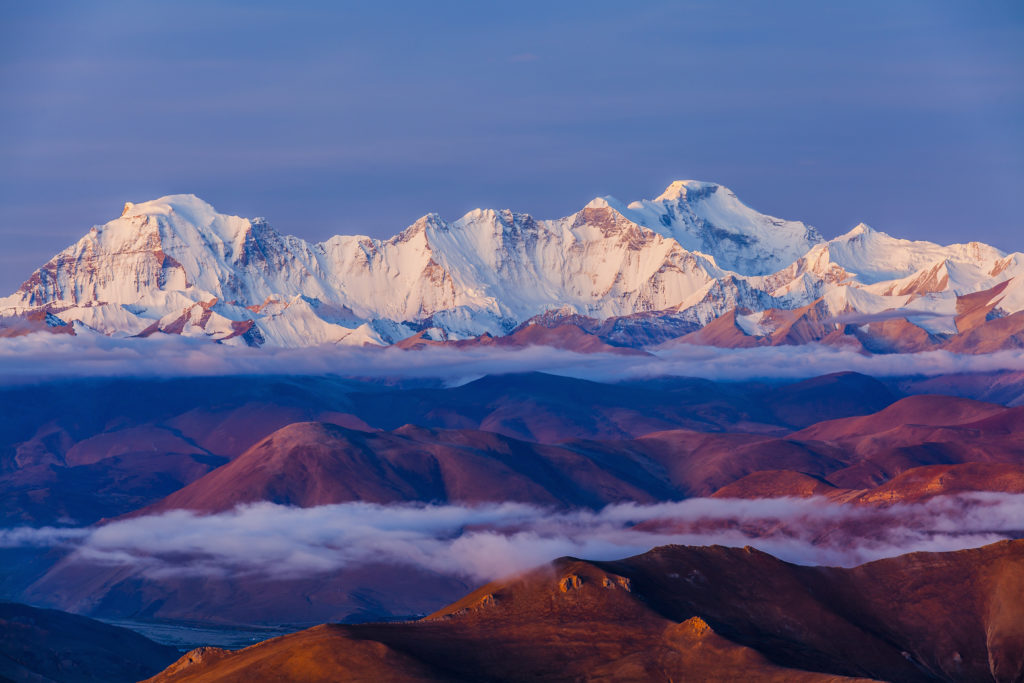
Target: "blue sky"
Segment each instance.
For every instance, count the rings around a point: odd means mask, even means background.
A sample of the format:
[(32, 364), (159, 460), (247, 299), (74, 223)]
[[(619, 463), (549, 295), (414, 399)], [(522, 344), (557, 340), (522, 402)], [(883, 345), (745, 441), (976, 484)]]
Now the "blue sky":
[(49, 256), (120, 212), (121, 204), (179, 192), (194, 192), (224, 212), (267, 216), (278, 229), (313, 240), (344, 232), (389, 236), (430, 210), (452, 219), (477, 206), (511, 208), (546, 218), (569, 214), (598, 194), (627, 200), (655, 196), (674, 178), (720, 181), (760, 211), (810, 222), (830, 237), (864, 221), (895, 235), (946, 242), (979, 239), (1013, 251), (1024, 249), (1024, 225), (1018, 205), (1024, 183), (1024, 4), (1016, 1), (706, 2), (67, 2), (0, 0), (0, 291), (10, 291)]

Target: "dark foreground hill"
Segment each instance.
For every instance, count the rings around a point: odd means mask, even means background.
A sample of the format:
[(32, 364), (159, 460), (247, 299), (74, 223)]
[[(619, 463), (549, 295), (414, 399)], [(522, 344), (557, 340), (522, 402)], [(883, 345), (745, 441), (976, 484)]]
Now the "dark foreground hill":
[(1006, 541), (977, 549), (946, 553), (916, 553), (870, 563), (851, 569), (796, 566), (749, 548), (665, 546), (621, 561), (595, 563), (567, 557), (515, 579), (489, 584), (421, 621), (390, 624), (325, 625), (265, 642), (234, 653), (209, 649), (191, 653), (154, 678), (153, 682), (400, 680), (581, 680), (826, 681), (843, 676), (894, 681), (1020, 681), (1024, 673), (1024, 541)]
[(0, 681), (29, 681), (34, 683), (63, 682), (83, 682), (108, 683), (131, 682), (153, 674), (174, 660), (178, 653), (174, 648), (158, 644), (130, 630), (113, 626), (81, 616), (14, 603), (0, 603)]

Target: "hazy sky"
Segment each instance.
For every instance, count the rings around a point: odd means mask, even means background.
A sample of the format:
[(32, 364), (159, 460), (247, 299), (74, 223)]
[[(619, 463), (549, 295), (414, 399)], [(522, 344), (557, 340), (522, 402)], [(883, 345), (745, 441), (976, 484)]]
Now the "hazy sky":
[(1018, 205), (1024, 183), (1024, 3), (915, 1), (803, 2), (383, 2), (0, 2), (0, 292), (9, 292), (46, 258), (120, 212), (121, 204), (179, 192), (194, 192), (224, 212), (267, 216), (277, 229), (313, 240), (344, 232), (389, 236), (430, 210), (454, 219), (473, 207), (512, 208), (546, 218), (567, 215), (598, 194), (629, 200), (657, 195), (673, 178), (693, 178), (723, 182), (754, 208), (779, 216), (806, 220), (831, 237), (862, 221), (899, 236), (947, 241), (976, 239), (1024, 251), (1024, 225)]

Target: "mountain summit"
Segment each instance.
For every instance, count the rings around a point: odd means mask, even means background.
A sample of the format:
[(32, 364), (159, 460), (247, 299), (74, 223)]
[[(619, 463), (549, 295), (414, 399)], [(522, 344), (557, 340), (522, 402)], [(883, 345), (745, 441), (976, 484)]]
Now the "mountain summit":
[[(655, 199), (624, 204), (611, 197), (596, 198), (574, 215), (548, 221), (506, 210), (475, 210), (450, 223), (431, 213), (388, 240), (339, 235), (317, 244), (279, 233), (263, 220), (224, 215), (194, 195), (172, 195), (141, 203), (126, 202), (121, 216), (94, 229), (34, 272), (14, 294), (0, 300), (0, 333), (19, 333), (37, 328), (122, 336), (145, 336), (162, 333), (201, 337), (228, 344), (299, 346), (327, 343), (386, 345), (416, 334), (433, 341), (507, 334), (538, 316), (571, 316), (600, 322), (616, 319), (614, 344), (638, 346), (696, 332), (717, 320), (746, 344), (764, 343), (778, 332), (783, 311), (815, 316), (818, 339), (868, 316), (901, 316), (931, 339), (957, 334), (963, 296), (1000, 287), (999, 293), (971, 305), (986, 307), (982, 320), (1005, 317), (1024, 309), (1024, 254), (1008, 254), (976, 242), (948, 246), (897, 239), (862, 225), (827, 242), (812, 226), (761, 214), (742, 203), (730, 189), (710, 182), (677, 180)], [(722, 330), (706, 335), (722, 340)]]

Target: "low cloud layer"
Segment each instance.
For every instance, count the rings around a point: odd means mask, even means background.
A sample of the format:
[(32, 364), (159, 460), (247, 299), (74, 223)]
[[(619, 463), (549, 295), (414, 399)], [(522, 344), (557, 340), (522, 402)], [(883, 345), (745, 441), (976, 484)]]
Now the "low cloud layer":
[(0, 547), (65, 546), (72, 550), (70, 562), (121, 566), (155, 580), (186, 575), (221, 576), (253, 575), (288, 578), (316, 575), (348, 567), (379, 563), (416, 566), (481, 582), (525, 570), (565, 555), (594, 559), (613, 559), (633, 555), (664, 544), (753, 546), (788, 561), (804, 564), (847, 566), (914, 551), (945, 551), (979, 546), (1024, 534), (1024, 495), (977, 493), (935, 498), (924, 503), (881, 507), (833, 504), (822, 498), (751, 500), (697, 499), (652, 505), (621, 504), (594, 511), (557, 512), (524, 504), (422, 506), (349, 503), (301, 509), (264, 503), (240, 507), (228, 513), (202, 516), (183, 510), (115, 522), (98, 528), (0, 530)]
[(334, 374), (343, 376), (437, 378), (456, 383), (488, 374), (539, 371), (601, 381), (611, 381), (666, 376), (685, 376), (721, 380), (769, 379), (796, 379), (843, 371), (855, 371), (880, 377), (914, 375), (932, 376), (952, 373), (1024, 370), (1024, 351), (1013, 350), (981, 355), (961, 355), (939, 350), (912, 354), (863, 355), (844, 349), (815, 345), (730, 349), (682, 344), (649, 356), (626, 356), (615, 354), (586, 354), (546, 347), (461, 349), (430, 347), (413, 352), (395, 348), (359, 348), (330, 346), (295, 349), (257, 349), (228, 347), (202, 340), (160, 335), (145, 339), (116, 339), (98, 335), (78, 336), (35, 334), (22, 337), (0, 339), (0, 383), (8, 384), (71, 377), (148, 376), (158, 377), (269, 374)]

